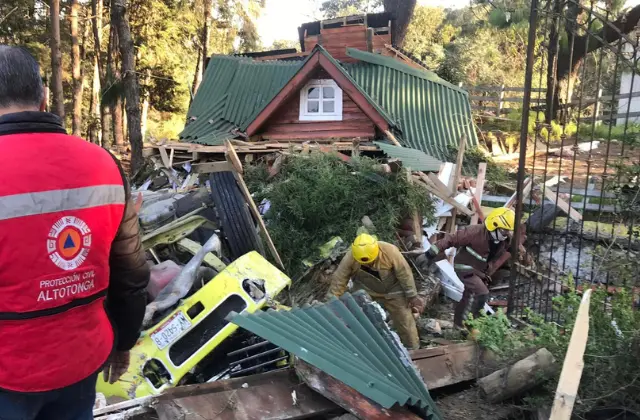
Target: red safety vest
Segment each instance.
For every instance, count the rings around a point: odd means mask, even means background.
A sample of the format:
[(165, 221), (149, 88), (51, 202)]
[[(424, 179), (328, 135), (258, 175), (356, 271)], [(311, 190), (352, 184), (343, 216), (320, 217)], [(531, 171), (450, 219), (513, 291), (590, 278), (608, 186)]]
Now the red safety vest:
[(122, 175), (112, 156), (102, 148), (78, 138), (59, 133), (6, 134), (0, 137), (0, 155), (3, 161), (0, 175), (0, 389), (22, 392), (47, 391), (69, 386), (90, 376), (101, 368), (113, 348), (114, 333), (104, 308), (104, 301), (109, 282), (109, 262), (110, 248), (123, 217), (125, 198)]

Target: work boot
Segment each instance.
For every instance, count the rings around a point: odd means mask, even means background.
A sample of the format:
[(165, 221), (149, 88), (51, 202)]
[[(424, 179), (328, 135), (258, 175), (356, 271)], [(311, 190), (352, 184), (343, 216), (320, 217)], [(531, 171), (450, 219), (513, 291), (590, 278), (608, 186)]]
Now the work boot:
[(471, 313), (474, 319), (477, 319), (480, 315), (487, 301), (488, 297), (488, 295), (475, 295)]
[(468, 303), (467, 299), (463, 298), (460, 302), (457, 303), (454, 310), (454, 326), (461, 329), (464, 328), (464, 324), (463, 324), (465, 317), (466, 308)]

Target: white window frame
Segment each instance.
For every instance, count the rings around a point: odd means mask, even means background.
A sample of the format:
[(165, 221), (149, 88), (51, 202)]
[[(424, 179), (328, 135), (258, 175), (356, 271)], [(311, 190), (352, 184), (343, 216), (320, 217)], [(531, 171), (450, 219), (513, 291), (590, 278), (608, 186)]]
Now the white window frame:
[[(315, 79), (307, 83), (304, 88), (300, 90), (300, 97), (299, 120), (302, 121), (343, 121), (343, 96), (342, 91), (333, 79)], [(319, 101), (319, 113), (311, 113), (307, 111), (308, 97), (308, 90), (314, 87), (320, 88), (320, 94), (318, 99), (311, 99)], [(334, 98), (332, 98), (334, 103), (334, 111), (329, 113), (322, 112), (323, 110), (323, 92), (322, 87), (330, 87), (334, 88)]]

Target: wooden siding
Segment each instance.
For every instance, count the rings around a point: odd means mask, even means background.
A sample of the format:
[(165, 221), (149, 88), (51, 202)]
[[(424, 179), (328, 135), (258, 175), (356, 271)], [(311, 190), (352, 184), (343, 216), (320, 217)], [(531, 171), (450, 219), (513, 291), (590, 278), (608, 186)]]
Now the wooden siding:
[[(299, 121), (299, 115), (300, 97), (299, 92), (292, 96), (290, 100), (274, 113), (266, 122), (261, 136), (267, 139), (280, 140), (342, 138), (356, 138), (371, 139), (375, 137), (375, 125), (347, 94), (343, 90), (343, 121)], [(330, 79), (329, 75), (321, 68), (312, 78)]]
[(352, 25), (337, 28), (321, 29), (320, 35), (305, 37), (305, 50), (310, 51), (319, 43), (327, 50), (332, 57), (339, 61), (350, 62), (358, 61), (347, 56), (346, 49), (348, 47), (359, 49), (364, 51), (368, 51), (367, 42), (367, 28), (363, 25)]

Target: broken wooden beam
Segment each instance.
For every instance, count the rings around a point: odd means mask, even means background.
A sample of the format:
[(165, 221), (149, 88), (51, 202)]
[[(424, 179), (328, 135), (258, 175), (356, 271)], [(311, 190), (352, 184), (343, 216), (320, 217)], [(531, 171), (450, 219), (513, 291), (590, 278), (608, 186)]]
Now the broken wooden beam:
[(573, 220), (578, 222), (582, 221), (582, 215), (571, 206), (564, 200), (558, 197), (559, 196), (549, 188), (545, 188), (544, 193), (545, 197), (570, 216)]
[[(331, 413), (338, 413), (342, 412), (336, 405), (311, 389), (297, 378), (291, 369), (240, 378), (203, 384), (198, 392), (190, 395), (183, 389), (192, 387), (178, 387), (159, 397), (155, 407), (159, 420), (217, 420), (296, 419), (312, 417), (324, 417)], [(256, 382), (252, 376), (261, 376), (260, 380)]]
[(317, 368), (297, 358), (295, 365), (295, 369), (300, 378), (314, 391), (361, 419), (380, 420), (394, 419), (403, 420), (418, 420), (422, 418), (412, 413), (405, 408), (395, 406), (389, 409), (384, 408), (375, 402), (365, 397), (354, 389)]
[(571, 336), (556, 392), (550, 420), (569, 420), (571, 416), (576, 399), (584, 365), (583, 358), (588, 338), (589, 326), (589, 310), (591, 294), (591, 290), (587, 290), (583, 295), (578, 311), (573, 330)]
[[(263, 220), (261, 215), (248, 189), (240, 171), (237, 171), (235, 175), (237, 182), (249, 206), (250, 211), (258, 224), (263, 234), (270, 252), (275, 261), (280, 268), (284, 270), (284, 265)], [(235, 151), (234, 146), (227, 140), (227, 148), (229, 152), (227, 156), (231, 158), (231, 162), (235, 168), (234, 160), (237, 160), (239, 165), (239, 160)]]
[[(528, 196), (533, 186), (533, 182), (531, 178), (529, 177), (524, 180), (523, 184), (523, 188), (521, 196), (524, 201), (524, 198)], [(517, 191), (513, 193), (513, 194), (505, 204), (504, 207), (507, 208), (511, 208), (515, 205), (517, 197)]]
[[(478, 204), (481, 205), (482, 201), (483, 192), (485, 181), (487, 165), (485, 162), (480, 162), (478, 168), (478, 175), (476, 179), (476, 188), (474, 196)], [(480, 222), (484, 221), (480, 219), (481, 215), (483, 220), (484, 216), (481, 212), (477, 212), (472, 216), (470, 224), (474, 225)]]
[[(449, 186), (450, 190), (455, 194), (457, 191), (458, 184), (461, 176), (465, 149), (466, 149), (467, 138), (466, 134), (462, 134), (459, 141), (459, 145), (454, 175)], [(457, 211), (456, 207), (452, 211), (452, 215), (445, 226), (445, 232), (448, 232), (452, 234), (456, 233), (457, 227), (456, 223)]]
[(504, 368), (478, 380), (478, 385), (483, 395), (488, 401), (495, 402), (499, 402), (517, 396), (547, 380), (557, 369), (553, 355), (547, 349), (543, 348), (528, 357), (517, 362), (511, 366)]
[(477, 371), (476, 367), (480, 357), (480, 350), (476, 343), (470, 342), (463, 343), (425, 349), (414, 350), (409, 352), (414, 363), (420, 371), (429, 390), (432, 390), (475, 379), (477, 376)]

